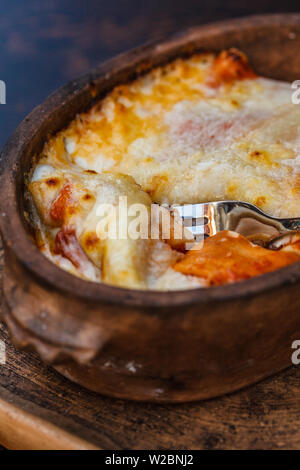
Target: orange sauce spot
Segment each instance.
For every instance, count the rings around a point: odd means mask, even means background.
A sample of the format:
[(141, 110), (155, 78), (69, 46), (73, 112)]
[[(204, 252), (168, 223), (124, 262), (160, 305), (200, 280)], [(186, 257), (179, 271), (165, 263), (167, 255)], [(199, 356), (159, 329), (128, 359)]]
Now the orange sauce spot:
[(49, 186), (57, 186), (59, 183), (59, 179), (57, 178), (50, 178), (46, 180), (46, 184)]
[(300, 185), (298, 185), (294, 186), (292, 189), (291, 187), (291, 192), (292, 194), (296, 194), (300, 193)]
[(81, 198), (85, 201), (86, 201), (90, 200), (94, 198), (93, 195), (86, 193), (88, 194), (86, 194)]
[(272, 164), (270, 157), (266, 151), (262, 151), (257, 150), (253, 151), (249, 154), (250, 158), (254, 159), (262, 163)]
[(185, 257), (174, 266), (175, 270), (187, 275), (197, 276), (206, 280), (209, 286), (226, 284), (247, 279), (265, 273), (270, 272), (298, 261), (300, 260), (300, 253), (282, 251), (272, 251), (256, 245), (251, 244), (247, 239), (240, 235), (233, 236), (227, 231), (223, 231), (212, 237), (207, 238), (205, 241), (186, 253)]
[(84, 246), (88, 249), (92, 249), (97, 246), (100, 241), (100, 240), (95, 233), (88, 233), (84, 238), (84, 242), (83, 240)]
[(258, 206), (258, 207), (262, 207), (265, 203), (266, 205), (266, 197), (264, 196), (259, 196), (261, 197), (257, 197), (254, 202), (254, 204)]
[(182, 78), (184, 79), (191, 78), (189, 77), (193, 76), (193, 68), (186, 62), (182, 61), (179, 65), (178, 70), (179, 68), (179, 72)]
[(70, 211), (72, 213), (71, 207), (72, 201), (72, 193), (71, 186), (70, 184), (66, 184), (62, 189), (59, 195), (52, 204), (50, 210), (50, 215), (55, 222), (59, 223), (63, 223), (65, 218), (67, 207), (68, 209), (70, 214)]
[(216, 58), (213, 63), (211, 76), (209, 81), (211, 85), (219, 86), (223, 83), (229, 83), (237, 80), (250, 79), (256, 78), (256, 75), (253, 71), (249, 64), (246, 56), (241, 52), (234, 48), (230, 48), (232, 49), (222, 51)]
[(258, 151), (254, 151), (252, 152), (251, 152), (250, 156), (254, 158), (256, 157), (260, 157), (264, 154), (262, 152)]
[(229, 193), (234, 193), (238, 188), (239, 187), (235, 184), (230, 184), (229, 186), (228, 184), (227, 191)]

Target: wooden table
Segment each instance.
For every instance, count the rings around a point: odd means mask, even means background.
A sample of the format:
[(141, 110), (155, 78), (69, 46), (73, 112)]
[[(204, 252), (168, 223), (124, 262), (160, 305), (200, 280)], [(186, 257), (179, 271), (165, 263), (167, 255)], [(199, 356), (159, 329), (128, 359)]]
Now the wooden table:
[[(17, 351), (10, 341), (5, 327), (0, 325), (0, 340), (4, 341), (6, 346), (6, 365), (0, 365), (0, 444), (11, 449), (171, 449), (300, 449), (300, 367), (293, 367), (281, 374), (232, 395), (200, 403), (176, 405), (155, 405), (136, 403), (107, 398), (88, 391), (62, 377), (50, 367), (42, 363), (36, 355)], [(2, 269), (2, 252), (0, 248), (0, 278)]]

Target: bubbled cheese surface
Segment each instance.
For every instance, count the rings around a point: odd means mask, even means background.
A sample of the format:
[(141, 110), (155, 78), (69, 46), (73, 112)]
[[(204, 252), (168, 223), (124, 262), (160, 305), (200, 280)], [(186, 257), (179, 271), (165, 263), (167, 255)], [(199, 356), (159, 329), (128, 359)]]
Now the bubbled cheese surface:
[[(244, 78), (240, 80), (225, 81), (217, 86), (211, 83), (211, 72), (215, 58), (213, 54), (199, 54), (187, 59), (178, 59), (164, 67), (155, 69), (134, 82), (117, 87), (87, 113), (78, 115), (68, 127), (47, 142), (32, 177), (32, 184), (57, 172), (82, 174), (87, 170), (92, 170), (98, 174), (128, 174), (155, 203), (181, 204), (230, 199), (235, 199), (253, 203), (274, 216), (291, 217), (300, 215), (300, 107), (291, 103), (291, 84), (260, 77)], [(170, 259), (160, 276), (151, 275), (141, 288), (174, 289), (201, 286), (201, 280), (175, 272), (171, 266), (173, 258), (167, 253)], [(43, 250), (59, 264), (59, 260), (51, 252), (46, 218), (38, 225), (44, 239)], [(44, 199), (30, 189), (36, 206), (42, 206)], [(94, 280), (101, 279), (101, 273), (84, 276)], [(90, 184), (97, 185), (93, 179)]]

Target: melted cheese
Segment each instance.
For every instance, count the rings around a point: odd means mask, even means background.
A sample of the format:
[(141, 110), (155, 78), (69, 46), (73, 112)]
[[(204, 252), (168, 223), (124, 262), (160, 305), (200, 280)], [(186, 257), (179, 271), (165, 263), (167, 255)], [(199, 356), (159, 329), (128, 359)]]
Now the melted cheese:
[[(212, 54), (199, 54), (187, 59), (178, 59), (166, 66), (155, 69), (132, 83), (118, 86), (87, 113), (78, 115), (69, 126), (46, 143), (37, 166), (34, 171), (29, 188), (40, 218), (35, 224), (40, 238), (39, 244), (47, 256), (59, 265), (86, 278), (134, 288), (169, 289), (191, 288), (208, 283), (195, 276), (172, 269), (179, 253), (162, 242), (112, 240), (103, 242), (96, 233), (96, 208), (99, 201), (114, 203), (116, 196), (127, 194), (133, 204), (142, 200), (148, 208), (152, 202), (173, 204), (195, 203), (225, 199), (235, 199), (253, 203), (274, 216), (298, 216), (300, 195), (300, 108), (292, 104), (290, 84), (258, 77), (252, 72), (244, 55), (235, 50), (221, 53), (217, 58)], [(73, 226), (79, 244), (86, 258), (81, 267), (69, 269), (70, 259), (62, 254), (67, 248), (55, 249), (58, 227), (62, 229)], [(61, 205), (69, 205), (61, 217), (53, 218), (53, 203), (57, 209)], [(72, 181), (72, 195), (68, 197), (65, 186), (67, 181)], [(61, 234), (61, 243), (72, 236)], [(161, 251), (161, 257), (153, 254), (155, 250)], [(92, 196), (84, 201), (83, 196), (88, 193)], [(69, 199), (73, 199), (73, 206), (68, 203)], [(155, 271), (153, 263), (160, 267)]]

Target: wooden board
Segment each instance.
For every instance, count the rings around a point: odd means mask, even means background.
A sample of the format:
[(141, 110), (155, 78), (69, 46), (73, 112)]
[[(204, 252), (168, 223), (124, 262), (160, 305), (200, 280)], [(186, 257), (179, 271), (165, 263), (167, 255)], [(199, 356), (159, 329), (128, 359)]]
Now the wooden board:
[(11, 449), (217, 449), (257, 449), (300, 448), (300, 368), (294, 367), (275, 377), (232, 395), (200, 403), (177, 405), (155, 405), (136, 403), (110, 399), (88, 391), (62, 377), (50, 367), (42, 363), (37, 356), (16, 350), (9, 340), (6, 329), (2, 324), (0, 328), (0, 340), (5, 341), (7, 361), (5, 365), (0, 365), (0, 444)]

